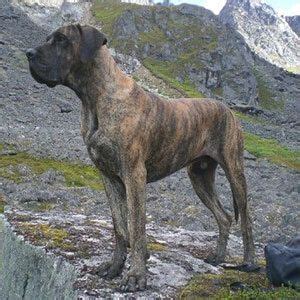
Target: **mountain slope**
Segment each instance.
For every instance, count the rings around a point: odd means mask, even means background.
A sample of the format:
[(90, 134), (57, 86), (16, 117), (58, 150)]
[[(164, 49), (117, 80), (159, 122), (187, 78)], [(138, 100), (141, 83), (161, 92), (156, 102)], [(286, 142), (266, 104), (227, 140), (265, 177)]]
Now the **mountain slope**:
[(288, 23), (292, 29), (298, 36), (299, 38), (300, 34), (300, 15), (295, 15), (297, 16), (286, 16), (285, 19)]
[(227, 0), (226, 4), (221, 11), (219, 15), (222, 22), (229, 25), (240, 33), (245, 39), (251, 49), (261, 57), (270, 62), (286, 69), (290, 69), (292, 66), (295, 71), (295, 65), (300, 68), (300, 39), (290, 27), (284, 18), (278, 15), (272, 7), (258, 0)]
[(109, 46), (116, 48), (118, 52), (125, 53), (138, 58), (152, 73), (168, 82), (173, 86), (184, 91), (188, 97), (198, 97), (203, 95), (216, 98), (231, 103), (245, 104), (253, 106), (260, 105), (263, 109), (271, 111), (275, 110), (283, 112), (288, 108), (289, 114), (295, 111), (295, 102), (299, 77), (294, 77), (256, 56), (250, 49), (240, 34), (222, 24), (217, 16), (205, 8), (184, 4), (172, 7), (152, 6), (152, 7), (118, 3), (118, 1), (103, 1), (97, 0), (91, 8), (100, 28), (109, 36)]

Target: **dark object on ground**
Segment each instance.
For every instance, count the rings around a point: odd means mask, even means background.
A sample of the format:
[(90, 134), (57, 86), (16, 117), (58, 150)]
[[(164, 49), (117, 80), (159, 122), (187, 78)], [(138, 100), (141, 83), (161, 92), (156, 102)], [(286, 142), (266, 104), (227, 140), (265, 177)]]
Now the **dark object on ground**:
[(269, 243), (265, 248), (265, 254), (267, 265), (267, 276), (271, 283), (275, 286), (280, 286), (282, 285), (295, 287), (300, 286), (300, 235), (291, 240), (286, 246), (279, 244), (273, 243)]
[(258, 265), (254, 264), (242, 264), (238, 265), (223, 263), (225, 264), (220, 264), (224, 269), (237, 270), (243, 272), (260, 272), (261, 270), (261, 269)]
[(259, 115), (264, 113), (262, 109), (257, 108), (253, 106), (243, 105), (233, 104), (235, 105), (230, 105), (230, 108), (236, 111), (238, 111), (246, 114), (253, 115)]
[(230, 284), (230, 289), (235, 292), (242, 290), (242, 291), (249, 290), (253, 289), (253, 287), (246, 284), (242, 282), (232, 282), (234, 283)]

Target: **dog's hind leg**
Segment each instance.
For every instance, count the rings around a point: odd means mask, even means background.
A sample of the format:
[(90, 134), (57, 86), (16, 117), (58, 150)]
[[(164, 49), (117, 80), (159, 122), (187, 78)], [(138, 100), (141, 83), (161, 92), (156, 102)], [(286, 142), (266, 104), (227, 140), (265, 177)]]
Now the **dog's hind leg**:
[(116, 177), (114, 178), (106, 177), (103, 173), (102, 176), (112, 216), (115, 235), (115, 248), (112, 260), (100, 266), (97, 272), (100, 276), (109, 278), (113, 278), (119, 275), (122, 271), (127, 255), (127, 247), (129, 244), (129, 237), (127, 225), (127, 206), (125, 186), (120, 179)]
[(239, 214), (241, 219), (241, 228), (243, 240), (244, 248), (244, 264), (254, 265), (255, 251), (254, 243), (253, 239), (251, 219), (250, 219), (247, 201), (247, 187), (246, 180), (244, 175), (243, 156), (243, 152), (239, 145), (236, 149), (232, 149), (232, 151), (228, 152), (227, 151), (228, 155), (224, 157), (224, 163), (221, 163), (231, 187), (234, 203), (236, 214), (236, 222)]
[(221, 204), (218, 199), (215, 187), (215, 174), (216, 168), (218, 164), (215, 160), (208, 156), (204, 156), (195, 162), (188, 166), (188, 173), (192, 183), (194, 189), (198, 196), (201, 200), (211, 211), (215, 217), (218, 225), (219, 231), (219, 236), (216, 253), (215, 257), (211, 257), (207, 260), (216, 264), (223, 262), (225, 258), (226, 254), (226, 248), (228, 240), (229, 232), (232, 220), (230, 216), (223, 208)]

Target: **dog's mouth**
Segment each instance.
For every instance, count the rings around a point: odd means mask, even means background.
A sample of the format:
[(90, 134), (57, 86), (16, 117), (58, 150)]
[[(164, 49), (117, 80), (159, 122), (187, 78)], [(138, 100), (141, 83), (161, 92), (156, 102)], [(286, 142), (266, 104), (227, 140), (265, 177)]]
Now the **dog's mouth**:
[[(38, 83), (45, 84), (49, 87), (55, 87), (59, 82), (56, 80), (52, 80), (46, 79), (39, 75), (39, 71), (37, 71), (35, 66), (33, 66), (31, 62), (29, 62), (29, 66), (30, 72), (32, 76)], [(47, 66), (42, 64), (38, 66), (38, 69), (42, 69), (45, 72), (47, 70)]]

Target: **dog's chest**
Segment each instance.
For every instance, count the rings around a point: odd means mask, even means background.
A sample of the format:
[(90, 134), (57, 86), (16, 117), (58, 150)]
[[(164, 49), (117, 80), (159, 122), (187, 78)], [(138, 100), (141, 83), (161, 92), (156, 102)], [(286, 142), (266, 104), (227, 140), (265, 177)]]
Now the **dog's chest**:
[(98, 169), (108, 174), (113, 173), (118, 175), (120, 168), (120, 161), (117, 148), (117, 144), (110, 139), (106, 137), (97, 135), (94, 135), (86, 141), (88, 152), (91, 159)]

